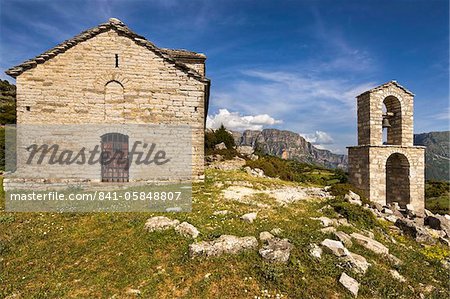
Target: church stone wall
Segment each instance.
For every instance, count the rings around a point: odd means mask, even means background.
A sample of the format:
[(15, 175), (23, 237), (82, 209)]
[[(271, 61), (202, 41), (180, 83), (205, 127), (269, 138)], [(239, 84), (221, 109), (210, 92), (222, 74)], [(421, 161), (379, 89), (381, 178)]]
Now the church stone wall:
[[(192, 168), (194, 176), (203, 175), (204, 147), (205, 95), (206, 83), (189, 76), (174, 65), (148, 49), (139, 45), (128, 37), (120, 35), (115, 30), (109, 30), (84, 41), (27, 71), (17, 77), (17, 124), (28, 124), (154, 124), (189, 125), (192, 129)], [(116, 54), (118, 63), (116, 67)]]

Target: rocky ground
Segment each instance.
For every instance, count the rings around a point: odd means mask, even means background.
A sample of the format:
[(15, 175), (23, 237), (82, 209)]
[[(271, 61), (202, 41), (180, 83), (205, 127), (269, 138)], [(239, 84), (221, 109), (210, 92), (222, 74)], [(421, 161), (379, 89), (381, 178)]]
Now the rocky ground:
[(365, 202), (357, 194), (350, 192), (343, 198), (333, 196), (327, 186), (303, 185), (265, 177), (260, 170), (247, 168), (240, 158), (224, 162), (212, 158), (204, 183), (197, 183), (193, 189), (193, 212), (188, 213), (49, 214), (13, 213), (0, 212), (0, 248), (2, 271), (0, 275), (0, 298), (93, 298), (325, 298), (449, 298), (449, 216), (434, 215), (428, 212), (422, 217), (409, 208), (402, 209), (397, 205), (381, 206)]

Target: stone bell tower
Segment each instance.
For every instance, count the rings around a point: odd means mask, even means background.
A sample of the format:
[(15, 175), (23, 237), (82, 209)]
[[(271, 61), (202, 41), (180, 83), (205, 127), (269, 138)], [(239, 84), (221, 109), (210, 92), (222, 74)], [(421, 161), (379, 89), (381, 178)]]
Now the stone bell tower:
[(349, 173), (350, 183), (362, 191), (371, 201), (384, 205), (397, 201), (403, 209), (407, 204), (411, 204), (414, 210), (419, 213), (423, 213), (424, 207), (424, 193), (425, 147), (413, 146), (413, 99), (415, 95), (394, 81), (392, 81), (367, 91), (357, 96), (358, 142), (357, 146), (348, 147), (349, 161)]

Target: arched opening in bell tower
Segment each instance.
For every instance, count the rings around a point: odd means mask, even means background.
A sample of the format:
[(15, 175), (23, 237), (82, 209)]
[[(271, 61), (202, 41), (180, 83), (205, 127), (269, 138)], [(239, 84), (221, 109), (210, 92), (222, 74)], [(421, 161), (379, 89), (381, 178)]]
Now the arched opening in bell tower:
[(383, 138), (382, 143), (386, 145), (402, 145), (402, 126), (401, 109), (401, 105), (400, 100), (393, 96), (389, 96), (384, 99), (383, 103), (382, 114), (382, 134)]
[(410, 203), (410, 165), (408, 160), (406, 156), (399, 153), (395, 153), (390, 155), (386, 163), (386, 204), (394, 202), (398, 202), (399, 205), (404, 208), (408, 204)]

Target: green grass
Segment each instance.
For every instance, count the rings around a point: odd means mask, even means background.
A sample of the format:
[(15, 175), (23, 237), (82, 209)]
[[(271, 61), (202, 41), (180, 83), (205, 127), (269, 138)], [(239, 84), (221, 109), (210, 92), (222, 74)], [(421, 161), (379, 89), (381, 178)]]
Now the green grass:
[[(360, 222), (366, 217), (365, 210), (341, 201), (314, 200), (302, 201), (286, 206), (278, 206), (267, 196), (255, 195), (253, 200), (260, 200), (272, 207), (258, 210), (258, 219), (252, 224), (241, 221), (238, 217), (246, 212), (255, 211), (255, 207), (235, 201), (225, 200), (221, 197), (221, 191), (231, 185), (246, 183), (260, 189), (299, 185), (294, 182), (286, 182), (276, 179), (256, 178), (239, 171), (231, 172), (207, 170), (205, 183), (194, 184), (193, 209), (191, 213), (86, 213), (82, 214), (32, 213), (9, 213), (4, 211), (4, 199), (2, 191), (0, 218), (0, 299), (15, 294), (17, 298), (109, 298), (114, 295), (118, 298), (133, 298), (125, 292), (128, 288), (139, 289), (143, 298), (250, 298), (263, 296), (265, 289), (269, 295), (283, 294), (285, 298), (350, 298), (349, 294), (338, 282), (342, 269), (337, 259), (329, 254), (323, 254), (321, 261), (314, 259), (308, 253), (308, 244), (319, 243), (324, 239), (333, 235), (320, 233), (320, 223), (309, 218), (324, 215), (317, 210), (329, 203), (333, 208), (332, 215), (338, 212), (349, 217), (349, 222), (354, 226), (343, 229), (349, 233), (369, 228), (374, 232), (376, 239), (389, 247), (390, 251), (405, 262), (397, 270), (407, 279), (407, 283), (401, 283), (391, 278), (388, 271), (394, 267), (384, 258), (371, 253), (355, 244), (350, 250), (366, 257), (372, 265), (364, 277), (346, 269), (348, 274), (359, 280), (361, 284), (359, 298), (418, 298), (428, 284), (435, 288), (426, 298), (449, 298), (448, 271), (441, 266), (440, 260), (448, 256), (448, 248), (438, 245), (424, 249), (413, 240), (391, 233), (387, 223), (374, 220), (368, 225)], [(199, 258), (191, 259), (188, 255), (188, 245), (194, 241), (182, 237), (171, 231), (148, 233), (143, 228), (146, 219), (155, 215), (163, 215), (192, 223), (201, 231), (200, 240), (212, 240), (223, 234), (232, 234), (240, 236), (258, 236), (260, 232), (278, 227), (283, 230), (282, 236), (290, 239), (295, 246), (288, 265), (279, 266), (265, 263), (256, 251), (250, 251), (237, 255), (225, 255), (211, 259)], [(212, 212), (226, 209), (232, 213), (215, 217)]]
[(450, 183), (442, 181), (426, 181), (425, 193), (426, 199), (425, 205), (427, 209), (434, 213), (443, 214), (450, 214)]

